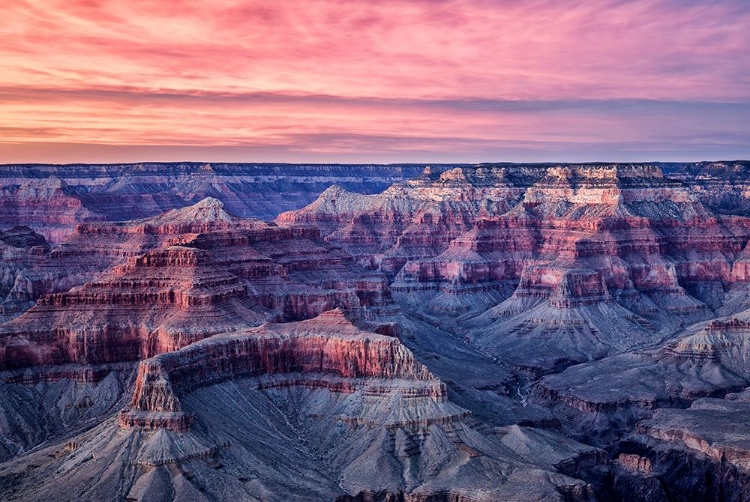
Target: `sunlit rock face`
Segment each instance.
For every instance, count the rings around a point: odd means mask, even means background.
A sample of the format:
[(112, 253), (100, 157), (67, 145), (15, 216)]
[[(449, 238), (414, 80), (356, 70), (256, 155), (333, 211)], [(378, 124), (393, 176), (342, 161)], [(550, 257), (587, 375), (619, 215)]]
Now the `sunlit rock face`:
[[(37, 302), (31, 310), (0, 328), (1, 369), (11, 369), (42, 365), (112, 363), (137, 360), (172, 351), (213, 334), (235, 330), (271, 319), (291, 320), (309, 318), (338, 307), (353, 310), (389, 306), (392, 302), (384, 276), (359, 269), (349, 256), (321, 241), (317, 227), (282, 227), (229, 215), (217, 199), (206, 199), (191, 207), (173, 210), (155, 218), (119, 223), (80, 224), (74, 236), (20, 275), (31, 283), (32, 291), (65, 287), (74, 281), (96, 277), (66, 291), (26, 297)], [(65, 273), (83, 260), (89, 263), (81, 272)], [(40, 253), (48, 248), (37, 246)]]
[(301, 210), (280, 215), (277, 221), (287, 223), (311, 223), (319, 226), (329, 242), (339, 244), (367, 266), (377, 266), (387, 274), (396, 274), (408, 260), (435, 256), (444, 250), (450, 241), (469, 229), (480, 215), (504, 213), (519, 200), (527, 186), (540, 172), (532, 168), (503, 167), (499, 168), (455, 168), (441, 171), (428, 168), (420, 176), (401, 184), (397, 184), (380, 194), (369, 196), (351, 193), (338, 186), (331, 187), (312, 204)]

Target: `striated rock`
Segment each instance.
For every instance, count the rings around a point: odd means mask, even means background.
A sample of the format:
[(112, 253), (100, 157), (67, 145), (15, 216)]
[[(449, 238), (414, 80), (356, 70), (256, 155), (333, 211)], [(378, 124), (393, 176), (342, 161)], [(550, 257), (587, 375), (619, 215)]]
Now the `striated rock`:
[[(5, 498), (45, 499), (55, 488), (48, 480), (51, 472), (63, 473), (70, 493), (92, 499), (108, 499), (121, 492), (139, 501), (149, 493), (174, 493), (177, 498), (218, 493), (233, 499), (354, 500), (374, 494), (406, 500), (588, 500), (592, 495), (590, 486), (557, 470), (573, 471), (598, 455), (596, 450), (548, 433), (515, 427), (487, 432), (468, 412), (447, 400), (445, 387), (397, 339), (366, 331), (347, 320), (342, 311), (332, 311), (307, 321), (283, 324), (268, 324), (242, 332), (216, 336), (171, 353), (140, 362), (132, 407), (119, 415), (121, 430), (110, 420), (69, 440), (70, 449), (55, 445), (0, 465), (0, 479), (14, 479), (10, 484), (0, 483), (0, 493)], [(129, 472), (127, 477), (113, 476), (113, 471)], [(535, 462), (543, 454), (545, 462)]]
[(313, 317), (325, 311), (340, 307), (350, 310), (386, 306), (392, 303), (385, 277), (381, 273), (364, 271), (354, 263), (352, 257), (335, 247), (321, 241), (319, 229), (313, 227), (298, 226), (294, 227), (270, 227), (254, 231), (215, 232), (198, 236), (190, 245), (198, 248), (210, 250), (218, 265), (247, 281), (250, 296), (261, 305), (278, 313), (283, 319), (295, 320)]
[(745, 500), (750, 483), (748, 431), (746, 423), (740, 418), (748, 412), (748, 402), (706, 398), (697, 400), (687, 409), (658, 409), (653, 417), (638, 424), (636, 432), (616, 445), (620, 451), (616, 469), (609, 477), (597, 481), (600, 490), (613, 500), (626, 500), (634, 496), (646, 500), (673, 499), (688, 500)]
[[(526, 188), (519, 203), (501, 215), (477, 218), (472, 229), (452, 241), (442, 254), (426, 259), (413, 259), (402, 268), (391, 286), (397, 300), (438, 319), (447, 313), (457, 317), (456, 326), (470, 326), (469, 338), (500, 357), (510, 353), (513, 364), (542, 371), (655, 343), (688, 324), (713, 316), (711, 309), (722, 305), (725, 290), (742, 277), (738, 270), (733, 277), (732, 270), (748, 239), (749, 221), (743, 218), (713, 215), (683, 184), (664, 178), (657, 165), (593, 165), (538, 168), (544, 175)], [(544, 340), (542, 354), (535, 348)]]
[[(277, 227), (253, 220), (236, 218), (225, 212), (220, 202), (208, 199), (194, 206), (168, 212), (159, 217), (122, 223), (88, 224), (79, 226), (78, 237), (56, 248), (44, 264), (26, 273), (25, 277), (34, 285), (33, 277), (50, 277), (41, 272), (57, 270), (68, 283), (95, 275), (96, 279), (62, 293), (52, 293), (39, 298), (35, 307), (0, 330), (0, 368), (14, 368), (32, 365), (70, 363), (93, 364), (137, 360), (177, 349), (209, 335), (255, 325), (267, 319), (305, 319), (337, 307), (353, 310), (388, 306), (391, 302), (385, 278), (378, 273), (363, 273), (348, 255), (320, 241), (319, 229), (312, 227)], [(68, 267), (81, 260), (85, 252), (92, 249), (97, 251), (86, 258), (90, 264), (77, 276), (65, 275)], [(102, 275), (96, 272), (117, 260), (126, 260)], [(105, 246), (109, 235), (118, 246)], [(85, 236), (94, 237), (83, 250)], [(141, 255), (144, 247), (156, 248)]]
[[(196, 343), (187, 348), (144, 361), (140, 364), (132, 410), (121, 415), (120, 422), (123, 426), (142, 425), (161, 427), (162, 422), (145, 418), (142, 412), (168, 413), (163, 427), (181, 430), (185, 424), (172, 414), (183, 410), (175, 392), (188, 392), (198, 386), (210, 384), (233, 378), (266, 375), (280, 375), (270, 383), (262, 383), (261, 386), (303, 386), (328, 388), (340, 392), (351, 393), (361, 386), (365, 386), (367, 395), (387, 394), (394, 391), (387, 380), (415, 380), (409, 385), (401, 384), (397, 391), (407, 397), (427, 397), (444, 401), (446, 394), (446, 388), (426, 370), (396, 338), (364, 332), (349, 322), (339, 309), (319, 315), (315, 319), (293, 324), (268, 324), (240, 333), (213, 337), (203, 343)], [(292, 379), (284, 382), (284, 375), (292, 375)]]
[(12, 299), (19, 304), (27, 305), (46, 294), (64, 292), (95, 279), (106, 270), (144, 252), (161, 246), (186, 243), (195, 238), (201, 232), (216, 231), (231, 228), (261, 228), (269, 225), (259, 221), (234, 217), (226, 212), (220, 202), (214, 199), (206, 199), (190, 207), (171, 211), (154, 218), (112, 223), (82, 223), (77, 225), (73, 234), (62, 243), (52, 249), (46, 260), (40, 261), (21, 274), (11, 292)]
[(716, 212), (723, 214), (750, 216), (750, 202), (747, 195), (750, 188), (750, 163), (746, 161), (724, 161), (720, 162), (703, 162), (683, 164), (664, 164), (663, 169), (670, 177), (681, 181), (690, 187), (691, 191), (702, 203)]
[(247, 287), (240, 278), (222, 270), (214, 263), (207, 251), (172, 245), (132, 258), (99, 279), (65, 293), (46, 295), (28, 312), (0, 328), (0, 368), (7, 369), (36, 365), (73, 363), (96, 364), (136, 360), (181, 347), (214, 333), (223, 332), (258, 323), (267, 317), (262, 308), (258, 308), (247, 295)]
[[(379, 193), (377, 176), (403, 176), (411, 167), (324, 166), (140, 165), (123, 177), (123, 166), (74, 166), (68, 171), (45, 166), (0, 167), (7, 193), (48, 180), (53, 199), (47, 224), (74, 231), (53, 248), (29, 227), (1, 232), (5, 324), (0, 325), (0, 497), (4, 500), (131, 500), (533, 500), (743, 500), (749, 485), (745, 422), (750, 355), (750, 233), (745, 162), (686, 164), (617, 164), (436, 166)], [(323, 192), (307, 207), (282, 214), (272, 224), (235, 216), (294, 209)], [(65, 196), (97, 214), (63, 210)]]
[(500, 167), (461, 168), (449, 169), (443, 172), (427, 169), (417, 178), (392, 186), (381, 194), (366, 196), (348, 193), (339, 187), (332, 187), (322, 194), (317, 201), (302, 210), (281, 214), (276, 221), (284, 223), (304, 223), (318, 225), (327, 235), (326, 239), (343, 247), (365, 265), (378, 267), (388, 274), (396, 274), (408, 260), (435, 256), (445, 249), (450, 241), (471, 228), (478, 215), (501, 214), (518, 202), (528, 184), (541, 172), (534, 168), (504, 166)]
[(44, 179), (30, 179), (24, 177), (11, 183), (7, 182), (0, 187), (0, 226), (7, 227), (17, 225), (26, 225), (41, 234), (51, 243), (58, 243), (66, 238), (78, 222), (90, 220), (103, 220), (103, 216), (97, 214), (85, 208), (81, 201), (71, 196), (66, 183), (55, 176)]
[(0, 288), (0, 322), (4, 322), (13, 318), (31, 305), (30, 298), (17, 294), (20, 285), (24, 284), (24, 273), (43, 262), (49, 253), (49, 246), (43, 236), (26, 227), (19, 226), (0, 232)]
[(739, 417), (746, 416), (750, 408), (750, 402), (732, 401), (721, 399), (704, 398), (694, 401), (689, 409), (658, 409), (652, 419), (640, 422), (637, 427), (636, 432), (654, 439), (669, 443), (676, 443), (707, 455), (715, 462), (728, 462), (747, 471), (750, 476), (750, 433), (747, 422)]

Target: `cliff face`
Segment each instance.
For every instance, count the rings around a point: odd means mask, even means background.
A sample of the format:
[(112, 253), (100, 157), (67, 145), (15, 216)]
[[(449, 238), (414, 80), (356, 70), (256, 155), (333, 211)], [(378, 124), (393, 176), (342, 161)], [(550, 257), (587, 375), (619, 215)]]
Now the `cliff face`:
[(20, 307), (29, 306), (44, 294), (67, 292), (73, 287), (82, 285), (98, 277), (109, 268), (123, 263), (128, 259), (164, 245), (177, 245), (193, 240), (198, 233), (225, 230), (229, 228), (263, 228), (269, 225), (257, 220), (238, 218), (227, 213), (220, 201), (210, 198), (189, 207), (171, 211), (153, 218), (123, 222), (96, 222), (78, 223), (72, 234), (46, 254), (44, 259), (36, 260), (33, 265), (24, 269), (11, 290), (11, 297)]
[(519, 200), (528, 184), (540, 173), (538, 169), (509, 167), (481, 168), (456, 168), (440, 171), (429, 168), (413, 180), (392, 186), (381, 194), (369, 196), (349, 193), (340, 187), (333, 187), (324, 192), (317, 201), (302, 210), (281, 214), (276, 221), (283, 223), (309, 223), (319, 225), (324, 233), (328, 233), (327, 240), (343, 247), (365, 265), (378, 267), (388, 274), (396, 274), (408, 260), (435, 256), (445, 249), (449, 242), (470, 228), (480, 215), (504, 213)]
[[(134, 360), (177, 348), (214, 333), (235, 329), (248, 323), (259, 323), (264, 317), (260, 311), (254, 311), (245, 285), (238, 277), (222, 271), (212, 263), (208, 252), (173, 245), (137, 256), (98, 279), (65, 293), (50, 294), (39, 299), (33, 308), (1, 329), (0, 338), (3, 349), (0, 368), (7, 369), (29, 366), (72, 363), (95, 364)], [(200, 316), (205, 323), (196, 324), (191, 316)]]
[(48, 255), (50, 248), (43, 236), (26, 227), (19, 226), (0, 232), (0, 323), (11, 319), (27, 308), (31, 306), (31, 299), (18, 292), (23, 289), (25, 280), (24, 273), (33, 267), (43, 262)]
[(394, 392), (410, 397), (426, 397), (443, 401), (446, 397), (446, 387), (426, 370), (396, 338), (364, 332), (349, 322), (340, 309), (324, 313), (312, 320), (291, 324), (269, 324), (236, 334), (216, 336), (206, 341), (140, 363), (131, 409), (119, 415), (122, 427), (141, 427), (183, 430), (189, 424), (177, 395), (187, 393), (198, 387), (238, 378), (268, 376), (261, 386), (326, 388), (335, 392), (353, 393), (359, 387), (366, 386), (368, 395), (387, 395)]

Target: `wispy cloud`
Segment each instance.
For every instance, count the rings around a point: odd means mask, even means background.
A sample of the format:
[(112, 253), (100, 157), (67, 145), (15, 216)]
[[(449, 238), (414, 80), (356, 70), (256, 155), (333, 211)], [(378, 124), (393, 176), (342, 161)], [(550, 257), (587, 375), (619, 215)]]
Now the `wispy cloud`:
[[(36, 160), (40, 144), (57, 145), (119, 145), (131, 148), (193, 146), (221, 155), (221, 148), (241, 148), (283, 160), (306, 154), (311, 160), (359, 155), (421, 155), (444, 158), (486, 156), (490, 160), (524, 151), (538, 152), (539, 159), (570, 150), (598, 156), (605, 152), (632, 151), (714, 153), (718, 148), (750, 154), (745, 122), (750, 103), (750, 7), (744, 0), (705, 2), (687, 0), (596, 1), (512, 0), (399, 1), (331, 0), (244, 1), (72, 0), (6, 0), (0, 34), (0, 161)], [(74, 154), (85, 160), (85, 148), (59, 147), (62, 156)]]

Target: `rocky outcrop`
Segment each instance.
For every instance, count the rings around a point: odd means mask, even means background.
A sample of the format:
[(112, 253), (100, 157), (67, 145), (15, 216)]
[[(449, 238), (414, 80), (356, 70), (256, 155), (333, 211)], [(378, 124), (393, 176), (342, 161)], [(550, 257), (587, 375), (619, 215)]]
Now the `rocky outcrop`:
[(68, 291), (73, 287), (82, 285), (99, 277), (104, 271), (144, 252), (161, 246), (186, 243), (193, 239), (201, 232), (217, 231), (232, 228), (261, 228), (269, 225), (257, 220), (238, 218), (229, 214), (218, 200), (209, 198), (189, 207), (171, 211), (153, 218), (113, 223), (103, 222), (81, 223), (75, 226), (75, 231), (65, 241), (53, 248), (44, 260), (40, 260), (22, 273), (14, 285), (11, 294), (14, 301), (27, 307), (43, 295)]
[[(455, 239), (438, 256), (408, 261), (390, 286), (399, 301), (438, 319), (448, 313), (456, 318), (457, 325), (470, 326), (469, 338), (501, 357), (511, 353), (514, 365), (526, 360), (542, 371), (658, 342), (688, 324), (710, 317), (724, 302), (725, 290), (743, 281), (741, 269), (743, 250), (750, 235), (750, 219), (716, 214), (704, 206), (688, 186), (664, 177), (657, 166), (640, 164), (537, 167), (543, 175), (528, 186), (518, 204), (503, 213), (477, 217), (472, 229)], [(544, 356), (535, 348), (543, 341)]]
[(687, 409), (658, 409), (653, 417), (638, 424), (636, 433), (625, 438), (616, 445), (618, 456), (612, 468), (603, 476), (594, 470), (592, 480), (600, 496), (612, 500), (723, 500), (741, 501), (745, 499), (750, 482), (748, 438), (747, 426), (741, 418), (749, 409), (741, 393), (738, 399), (699, 399)]
[[(628, 353), (573, 367), (557, 374), (544, 377), (537, 388), (541, 396), (581, 412), (571, 423), (577, 423), (582, 416), (592, 413), (607, 414), (622, 425), (633, 418), (643, 417), (644, 411), (650, 414), (661, 408), (687, 407), (699, 399), (707, 397), (720, 397), (750, 385), (750, 371), (746, 363), (749, 356), (748, 334), (750, 329), (746, 312), (734, 318), (727, 318), (700, 324), (692, 327), (678, 339), (662, 343), (660, 348)], [(636, 425), (631, 422), (626, 428)]]
[[(78, 221), (72, 234), (52, 249), (34, 230), (19, 228), (0, 233), (7, 317), (37, 304), (0, 328), (0, 499), (46, 500), (57, 494), (62, 475), (73, 499), (146, 499), (157, 492), (175, 499), (406, 500), (714, 500), (742, 500), (749, 459), (744, 443), (745, 393), (733, 394), (750, 386), (750, 296), (750, 219), (744, 208), (744, 162), (670, 165), (636, 164), (438, 166), (384, 190), (356, 189), (354, 178), (378, 170), (353, 166), (347, 182), (343, 167), (331, 168), (318, 199), (305, 208), (280, 215), (273, 224), (235, 216), (285, 198), (277, 193), (258, 198), (257, 187), (284, 184), (287, 195), (311, 181), (258, 165), (255, 180), (227, 165), (141, 166), (117, 180), (118, 169), (86, 167), (62, 179), (55, 197), (73, 197), (96, 218), (122, 213), (143, 218), (126, 221)], [(24, 176), (38, 180), (50, 175), (49, 167), (35, 166)], [(308, 191), (277, 206), (280, 211), (313, 194)]]
[[(27, 301), (34, 300), (33, 292), (86, 280), (85, 284), (63, 292), (52, 292), (40, 298), (32, 309), (0, 330), (1, 368), (15, 368), (33, 365), (70, 363), (93, 364), (137, 360), (177, 349), (209, 335), (255, 325), (267, 319), (306, 319), (339, 306), (351, 310), (385, 307), (392, 302), (383, 274), (361, 271), (350, 256), (322, 241), (316, 227), (281, 227), (229, 215), (218, 200), (207, 199), (191, 207), (170, 211), (156, 218), (119, 223), (79, 224), (76, 236), (54, 249), (42, 264), (23, 273), (24, 280), (32, 285), (27, 296), (22, 296), (17, 279), (12, 294)], [(84, 261), (87, 265), (70, 273), (70, 268)], [(102, 275), (101, 270), (123, 261)]]
[(435, 256), (444, 250), (450, 241), (471, 228), (478, 216), (504, 213), (522, 197), (525, 189), (540, 173), (539, 169), (513, 166), (437, 169), (428, 168), (419, 176), (412, 180), (392, 186), (381, 194), (369, 196), (352, 194), (339, 187), (332, 187), (322, 194), (317, 201), (302, 210), (281, 214), (276, 221), (284, 223), (304, 223), (318, 225), (327, 235), (326, 240), (342, 246), (364, 265), (378, 267), (388, 274), (395, 274), (410, 260)]
[(173, 350), (215, 333), (228, 331), (260, 322), (265, 316), (262, 309), (255, 307), (247, 293), (247, 287), (240, 278), (224, 271), (213, 263), (207, 251), (171, 245), (130, 259), (99, 279), (65, 293), (56, 293), (40, 298), (36, 305), (22, 316), (0, 328), (0, 343), (2, 347), (1, 368), (8, 369), (28, 366), (72, 363), (97, 364), (136, 360), (159, 353)]
[[(120, 414), (117, 424), (110, 420), (61, 444), (0, 465), (0, 479), (13, 479), (11, 484), (0, 483), (0, 494), (7, 498), (45, 499), (54, 487), (48, 480), (50, 471), (65, 472), (67, 485), (78, 497), (108, 499), (118, 492), (140, 501), (149, 493), (175, 493), (176, 497), (189, 499), (193, 493), (222, 493), (232, 498), (277, 498), (307, 500), (337, 499), (356, 500), (373, 492), (410, 500), (501, 500), (511, 499), (586, 500), (592, 496), (590, 486), (566, 474), (598, 457), (597, 450), (546, 432), (513, 427), (486, 431), (468, 412), (447, 400), (446, 389), (396, 338), (377, 334), (349, 322), (342, 311), (333, 311), (303, 322), (265, 325), (241, 332), (217, 336), (140, 363), (132, 407)], [(102, 465), (132, 473), (125, 478), (113, 478)], [(28, 462), (37, 462), (35, 468), (27, 469)]]
[(701, 202), (715, 212), (723, 214), (750, 216), (750, 202), (747, 195), (750, 188), (750, 161), (720, 161), (718, 162), (704, 162), (681, 164), (662, 164), (663, 168), (669, 177), (684, 182)]
[(405, 397), (427, 397), (441, 401), (446, 399), (446, 387), (429, 373), (396, 338), (364, 332), (349, 322), (341, 310), (333, 310), (307, 321), (294, 324), (268, 324), (240, 333), (213, 337), (205, 342), (194, 344), (184, 349), (140, 362), (132, 409), (120, 414), (120, 424), (127, 427), (138, 425), (183, 430), (188, 423), (176, 393), (187, 393), (197, 387), (240, 377), (268, 376), (272, 379), (259, 385), (264, 388), (283, 386), (322, 387), (338, 392), (351, 393), (363, 385), (368, 395), (388, 394), (397, 391)]
[(81, 201), (71, 196), (66, 183), (55, 175), (45, 179), (39, 179), (23, 177), (19, 179), (5, 180), (0, 188), (0, 227), (7, 227), (19, 225), (25, 225), (44, 235), (48, 242), (57, 243), (63, 240), (67, 237), (78, 222), (90, 220), (103, 220), (104, 217), (84, 207)]
[(24, 273), (43, 262), (48, 255), (50, 248), (43, 236), (26, 227), (19, 226), (0, 232), (0, 322), (4, 322), (13, 318), (32, 305), (29, 297), (18, 294), (19, 288), (24, 282)]

